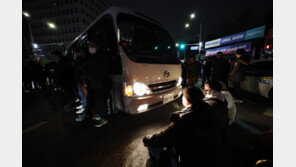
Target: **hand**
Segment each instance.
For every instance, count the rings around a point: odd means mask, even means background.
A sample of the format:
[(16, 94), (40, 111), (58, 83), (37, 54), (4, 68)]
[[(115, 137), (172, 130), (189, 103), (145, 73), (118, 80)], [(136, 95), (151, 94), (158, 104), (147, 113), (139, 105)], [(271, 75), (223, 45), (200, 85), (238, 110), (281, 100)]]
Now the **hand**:
[(175, 122), (179, 120), (180, 120), (180, 114), (176, 112), (174, 114), (173, 112), (170, 116), (170, 120), (171, 122)]
[(149, 140), (154, 136), (150, 134), (146, 136), (143, 138), (143, 140), (144, 146), (147, 147), (147, 144)]

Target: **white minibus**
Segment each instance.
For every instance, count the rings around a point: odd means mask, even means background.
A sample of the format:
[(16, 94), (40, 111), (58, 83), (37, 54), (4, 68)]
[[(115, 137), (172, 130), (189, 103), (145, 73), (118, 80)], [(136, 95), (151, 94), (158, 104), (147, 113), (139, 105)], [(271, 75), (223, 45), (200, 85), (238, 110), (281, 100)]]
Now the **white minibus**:
[(100, 46), (112, 60), (111, 66), (112, 66), (111, 76), (112, 80), (112, 89), (108, 101), (110, 111), (119, 110), (132, 114), (141, 113), (161, 106), (177, 99), (182, 95), (181, 78), (181, 66), (173, 40), (169, 32), (162, 27), (160, 23), (146, 16), (128, 9), (116, 7), (111, 7), (95, 19), (66, 49), (66, 55), (74, 54), (75, 48), (80, 47), (87, 47), (90, 34), (100, 41)]

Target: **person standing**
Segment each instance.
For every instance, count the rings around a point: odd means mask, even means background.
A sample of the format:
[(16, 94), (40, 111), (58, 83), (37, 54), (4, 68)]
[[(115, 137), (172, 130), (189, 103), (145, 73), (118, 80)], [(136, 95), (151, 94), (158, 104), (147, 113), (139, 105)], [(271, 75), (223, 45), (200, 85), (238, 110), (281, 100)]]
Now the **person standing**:
[(75, 69), (67, 59), (68, 58), (64, 57), (60, 51), (56, 51), (52, 52), (53, 59), (55, 59), (57, 63), (57, 67), (54, 72), (55, 78), (57, 83), (59, 87), (61, 87), (65, 94), (65, 96), (67, 103), (64, 107), (64, 109), (68, 111), (72, 109), (74, 107), (75, 97), (74, 89), (75, 85)]
[(78, 92), (82, 102), (82, 104), (81, 108), (77, 109), (79, 110), (75, 112), (78, 114), (80, 114), (84, 112), (86, 108), (87, 102), (86, 96), (87, 96), (86, 86), (87, 84), (87, 78), (86, 71), (87, 70), (83, 69), (83, 65), (85, 61), (85, 59), (86, 51), (82, 48), (78, 48), (75, 53), (74, 56), (76, 72), (76, 77), (75, 75), (78, 91)]
[(188, 86), (194, 86), (198, 81), (198, 74), (199, 72), (201, 67), (200, 66), (199, 62), (195, 60), (195, 56), (191, 56), (189, 60), (189, 64), (187, 66), (187, 74), (188, 82)]
[(86, 113), (78, 117), (75, 121), (81, 121), (87, 116), (92, 116), (91, 110), (94, 106), (95, 110), (95, 113), (92, 118), (93, 118), (95, 127), (101, 127), (108, 123), (107, 117), (108, 109), (107, 103), (109, 92), (112, 88), (111, 83), (111, 71), (110, 66), (111, 68), (110, 58), (104, 53), (102, 48), (99, 47), (99, 42), (94, 40), (90, 40), (89, 45), (89, 50), (90, 56), (86, 62), (87, 74), (88, 80), (89, 80), (87, 88), (87, 100)]
[(228, 83), (228, 77), (230, 65), (229, 64), (227, 61), (228, 60), (223, 59), (223, 55), (222, 52), (218, 52), (216, 56), (216, 58), (212, 65), (211, 69), (212, 73), (212, 80), (217, 80), (222, 81), (227, 87)]
[(229, 77), (233, 84), (234, 88), (234, 94), (236, 99), (234, 101), (238, 103), (243, 103), (243, 97), (241, 88), (240, 83), (245, 79), (244, 76), (244, 69), (247, 64), (248, 66), (248, 60), (246, 56), (245, 55), (245, 50), (243, 49), (238, 49), (236, 52), (236, 59), (231, 68), (230, 72)]
[(211, 74), (211, 65), (212, 63), (210, 58), (208, 56), (204, 61), (202, 65), (202, 87), (204, 87), (205, 82), (208, 80), (210, 80)]

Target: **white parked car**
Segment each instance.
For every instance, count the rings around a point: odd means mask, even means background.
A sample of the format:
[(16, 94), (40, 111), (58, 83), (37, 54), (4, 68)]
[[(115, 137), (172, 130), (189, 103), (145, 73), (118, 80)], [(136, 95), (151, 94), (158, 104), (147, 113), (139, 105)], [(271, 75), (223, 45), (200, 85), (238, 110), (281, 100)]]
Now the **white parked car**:
[[(246, 66), (245, 75), (245, 80), (241, 82), (241, 86), (242, 90), (256, 94), (260, 95), (267, 98), (272, 99), (273, 97), (273, 61), (271, 60), (261, 60), (259, 61), (253, 62)], [(231, 83), (228, 86), (233, 87)]]

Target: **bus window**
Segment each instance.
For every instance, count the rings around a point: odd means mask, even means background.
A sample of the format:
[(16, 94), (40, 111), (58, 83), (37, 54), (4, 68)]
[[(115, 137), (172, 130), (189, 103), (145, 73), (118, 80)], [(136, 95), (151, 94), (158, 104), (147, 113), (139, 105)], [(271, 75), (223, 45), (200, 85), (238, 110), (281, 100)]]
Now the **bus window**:
[(172, 39), (168, 32), (162, 28), (153, 23), (149, 22), (137, 17), (126, 14), (118, 14), (117, 20), (120, 32), (120, 40), (127, 40), (126, 47), (123, 47), (129, 58), (134, 61), (140, 63), (145, 63), (166, 64), (178, 64), (180, 63), (177, 57), (177, 53)]
[(99, 43), (99, 45), (104, 51), (109, 56), (110, 56), (112, 64), (112, 69), (111, 73), (114, 74), (121, 74), (122, 72), (121, 60), (120, 57), (116, 40), (116, 37), (113, 23), (110, 16), (105, 16), (97, 23), (91, 29), (89, 33), (88, 32), (88, 36), (92, 35), (93, 37), (93, 34)]

